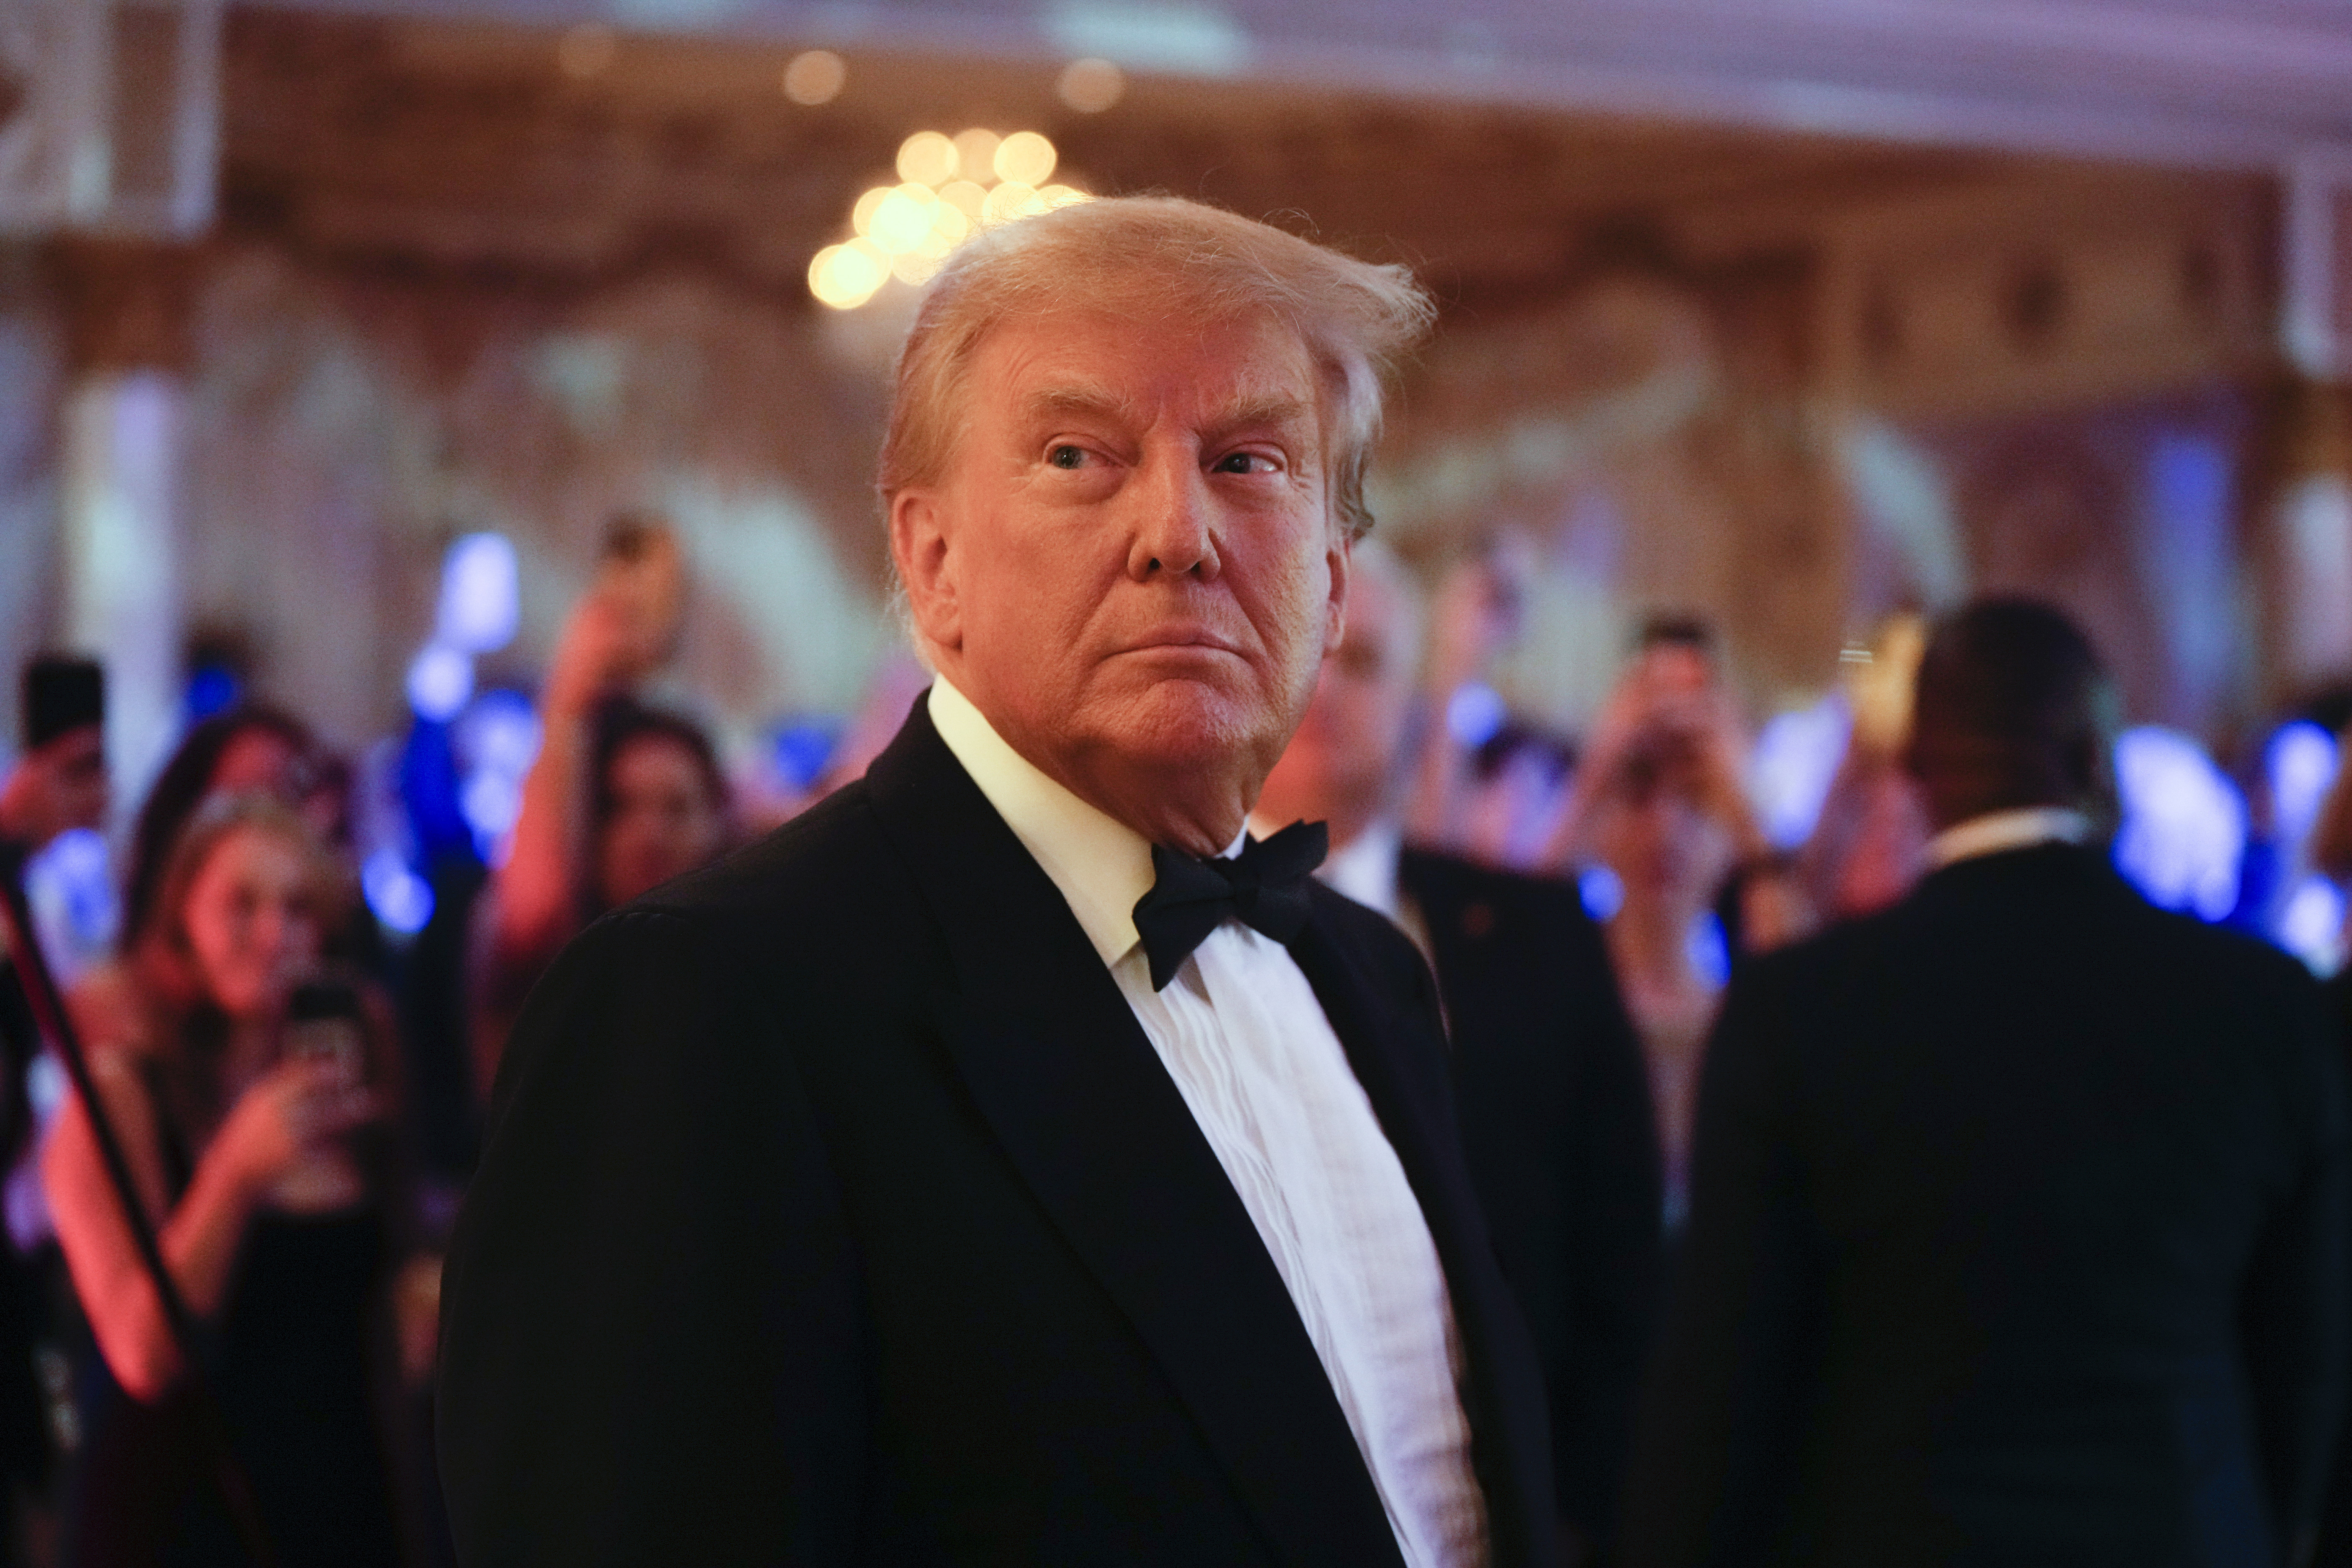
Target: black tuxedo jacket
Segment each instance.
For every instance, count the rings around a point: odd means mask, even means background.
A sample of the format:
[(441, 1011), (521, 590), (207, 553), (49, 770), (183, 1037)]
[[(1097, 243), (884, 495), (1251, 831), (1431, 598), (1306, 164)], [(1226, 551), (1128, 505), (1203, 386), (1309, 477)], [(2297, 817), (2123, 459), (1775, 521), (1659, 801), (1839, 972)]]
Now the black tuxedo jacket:
[[(2314, 1558), (2315, 1568), (2352, 1568), (2352, 1420), (2347, 1420), (2339, 1429), (2334, 1470), (2328, 1488), (2319, 1545)], [(2352, 966), (2339, 971), (2326, 986), (2335, 1014), (2339, 1041), (2347, 1052), (2352, 1052)]]
[[(439, 1408), (440, 1467), (465, 1568), (692, 1563), (1395, 1564), (1399, 1555), (1381, 1502), (1310, 1342), (1247, 1214), (1122, 996), (1059, 893), (946, 749), (922, 704), (866, 777), (745, 852), (601, 921), (572, 946), (531, 998), (502, 1067), (495, 1125), (446, 1268)], [(1423, 1206), (1448, 1280), (1467, 1362), (1461, 1384), (1498, 1565), (1550, 1562), (1549, 1453), (1535, 1354), (1495, 1261), (1457, 1142), (1428, 972), (1399, 932), (1339, 896), (1322, 892), (1291, 952), (1319, 997)]]
[(1735, 977), (1702, 1079), (1690, 1224), (1635, 1455), (1623, 1555), (1633, 1564), (2063, 1564), (2066, 1568), (2275, 1565), (2309, 1542), (2342, 1383), (2347, 1324), (2347, 1087), (2318, 987), (2284, 954), (2148, 907), (2092, 851), (2053, 845), (1964, 861), (1933, 875), (1902, 906), (1750, 965)]
[(1452, 1037), (1455, 1092), (1469, 1164), (1504, 1269), (1528, 1316), (1547, 1375), (1559, 1513), (1583, 1538), (1606, 1552), (1612, 1535), (1630, 1440), (1633, 1395), (1652, 1334), (1662, 1242), (1662, 1160), (1646, 1068), (1602, 940), (1571, 884), (1501, 871), (1451, 856), (1409, 849), (1401, 857), (1399, 884), (1423, 917)]

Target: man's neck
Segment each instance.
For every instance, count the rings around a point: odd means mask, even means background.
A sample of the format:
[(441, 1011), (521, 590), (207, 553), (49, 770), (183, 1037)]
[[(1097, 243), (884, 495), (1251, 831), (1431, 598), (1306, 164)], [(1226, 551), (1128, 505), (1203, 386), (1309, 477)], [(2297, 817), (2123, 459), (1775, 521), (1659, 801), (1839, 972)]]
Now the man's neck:
[(1102, 742), (1076, 749), (1050, 747), (985, 692), (975, 692), (950, 660), (935, 660), (933, 668), (979, 710), (1000, 737), (1034, 767), (1081, 800), (1153, 843), (1207, 859), (1223, 854), (1245, 826), (1248, 810), (1271, 766), (1228, 748), (1193, 767), (1171, 766), (1160, 761), (1134, 759)]
[(1244, 829), (1251, 793), (1221, 771), (1197, 774), (1181, 770), (1133, 765), (1119, 758), (1087, 759), (1093, 765), (1071, 765), (1069, 759), (1039, 754), (1009, 733), (1006, 741), (1058, 784), (1149, 841), (1205, 859), (1222, 855)]
[(2075, 808), (2053, 804), (1995, 808), (1943, 826), (1929, 843), (1927, 856), (1930, 865), (1939, 868), (1979, 857), (2052, 843), (2083, 844), (2091, 837), (2093, 824), (2086, 814)]

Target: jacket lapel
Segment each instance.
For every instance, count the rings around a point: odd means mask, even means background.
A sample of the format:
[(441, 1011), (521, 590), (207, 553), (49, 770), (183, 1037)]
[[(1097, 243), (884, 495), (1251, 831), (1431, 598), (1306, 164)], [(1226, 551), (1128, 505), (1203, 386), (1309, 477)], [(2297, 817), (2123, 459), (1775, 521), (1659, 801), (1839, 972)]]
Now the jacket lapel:
[(1468, 1365), (1461, 1392), (1473, 1431), (1474, 1460), (1488, 1505), (1491, 1553), (1496, 1564), (1549, 1563), (1555, 1559), (1553, 1492), (1542, 1373), (1532, 1342), (1496, 1264), (1460, 1145), (1443, 1068), (1446, 1046), (1434, 1022), (1434, 987), (1423, 1011), (1383, 1001), (1397, 986), (1377, 984), (1364, 968), (1370, 957), (1345, 941), (1330, 915), (1338, 895), (1322, 890), (1310, 922), (1288, 946), (1338, 1036), (1417, 1197), (1440, 1258)]
[(1247, 1213), (1134, 1016), (1060, 894), (948, 751), (919, 700), (904, 730), (866, 774), (869, 797), (932, 903), (950, 953), (957, 994), (939, 999), (946, 1048), (981, 1113), (1052, 1222), (1133, 1326), (1282, 1560), (1302, 1564), (1402, 1564), (1384, 1510), (1312, 1344)]

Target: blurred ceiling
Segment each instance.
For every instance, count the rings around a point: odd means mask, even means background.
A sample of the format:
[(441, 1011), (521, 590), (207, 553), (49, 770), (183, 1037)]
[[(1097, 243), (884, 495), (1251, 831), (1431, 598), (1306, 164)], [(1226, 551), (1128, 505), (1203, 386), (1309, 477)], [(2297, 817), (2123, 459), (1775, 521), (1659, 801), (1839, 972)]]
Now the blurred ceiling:
[(222, 203), (228, 224), (336, 256), (379, 256), (594, 279), (679, 256), (795, 295), (816, 247), (839, 238), (859, 190), (887, 179), (898, 142), (916, 128), (1030, 127), (1055, 138), (1069, 176), (1099, 192), (1167, 189), (1257, 214), (1297, 211), (1303, 225), (1362, 252), (1411, 263), (1456, 302), (1501, 302), (1557, 292), (1587, 264), (1700, 260), (1799, 245), (1838, 215), (1892, 198), (2054, 171), (2063, 163), (1978, 150), (1264, 79), (1139, 72), (1113, 110), (1081, 115), (1055, 96), (1060, 58), (1031, 49), (1024, 59), (845, 47), (847, 85), (822, 107), (794, 104), (779, 89), (795, 44), (634, 33), (567, 51), (563, 30), (240, 8), (231, 11), (224, 55)]
[(2277, 164), (2352, 150), (2352, 0), (1489, 0), (1440, 5), (1420, 0), (1060, 0), (1018, 6), (997, 0), (305, 0), (301, 10), (446, 22), (495, 21), (551, 29), (596, 23), (627, 33), (1035, 62), (1094, 56), (1197, 79), (1318, 86), (1935, 143), (2241, 167)]

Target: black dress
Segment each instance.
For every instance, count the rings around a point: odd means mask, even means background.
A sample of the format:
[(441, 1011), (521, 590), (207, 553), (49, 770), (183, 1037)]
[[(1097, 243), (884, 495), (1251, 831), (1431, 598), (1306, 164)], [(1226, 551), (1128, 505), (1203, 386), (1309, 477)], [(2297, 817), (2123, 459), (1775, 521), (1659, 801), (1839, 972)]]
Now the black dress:
[[(371, 1331), (382, 1297), (388, 1250), (384, 1215), (372, 1203), (320, 1215), (260, 1213), (249, 1229), (224, 1313), (209, 1327), (206, 1363), (236, 1458), (245, 1469), (278, 1568), (390, 1568), (400, 1561), (390, 1480), (374, 1405)], [(93, 1352), (84, 1380), (87, 1432), (70, 1496), (67, 1563), (78, 1568), (244, 1568), (250, 1563), (222, 1502), (208, 1447), (184, 1389), (149, 1405), (129, 1397)], [(184, 1142), (160, 1116), (175, 1202), (191, 1169)]]

